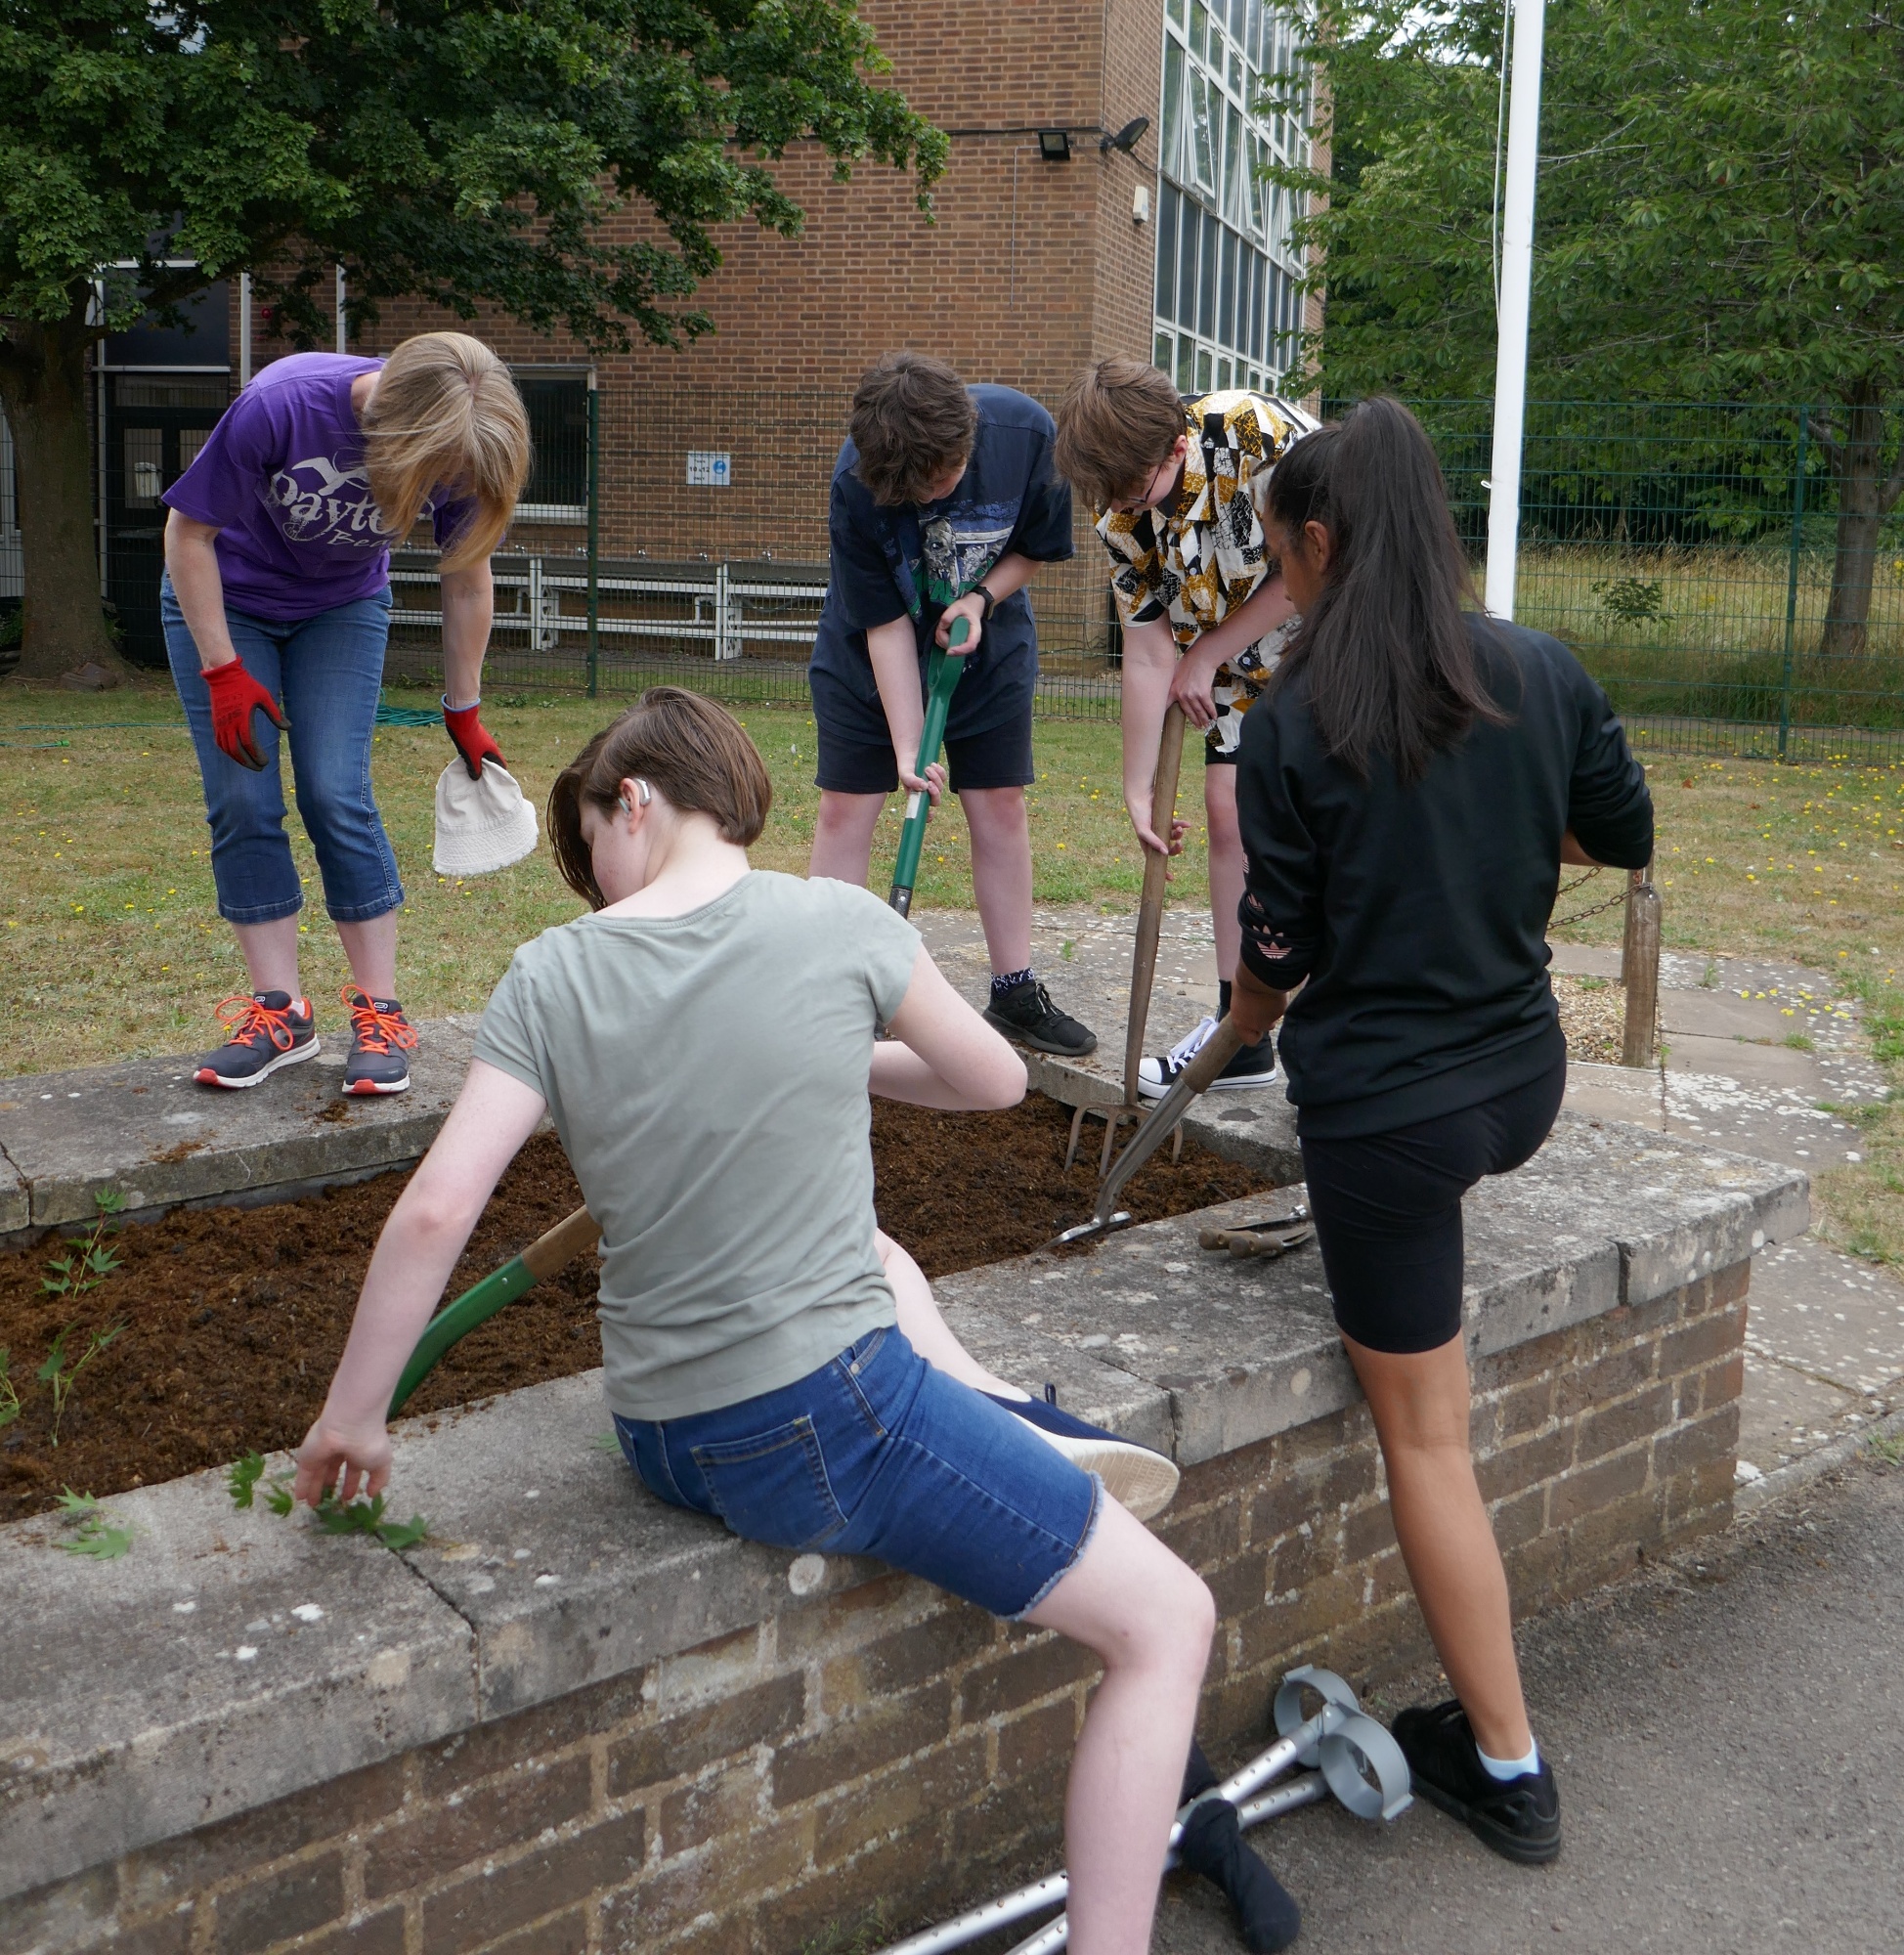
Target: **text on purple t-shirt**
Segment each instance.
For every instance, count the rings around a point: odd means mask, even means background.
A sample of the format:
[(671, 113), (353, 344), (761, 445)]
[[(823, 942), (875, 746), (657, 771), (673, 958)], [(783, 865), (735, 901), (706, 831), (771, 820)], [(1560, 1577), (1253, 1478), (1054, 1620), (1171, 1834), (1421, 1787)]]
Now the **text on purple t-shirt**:
[[(287, 356), (265, 367), (230, 406), (191, 464), (161, 499), (184, 515), (219, 528), (215, 545), (226, 602), (237, 610), (279, 621), (306, 618), (375, 593), (387, 586), (391, 538), (369, 490), (362, 431), (351, 405), (351, 383), (360, 375), (381, 369), (380, 359), (316, 353)], [(471, 500), (438, 494), (425, 503), (439, 547), (446, 546), (474, 509)]]

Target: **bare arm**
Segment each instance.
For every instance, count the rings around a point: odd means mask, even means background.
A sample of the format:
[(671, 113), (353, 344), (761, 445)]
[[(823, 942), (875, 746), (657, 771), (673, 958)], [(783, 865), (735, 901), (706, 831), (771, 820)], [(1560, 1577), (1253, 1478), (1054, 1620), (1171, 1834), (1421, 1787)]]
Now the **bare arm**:
[(900, 784), (908, 793), (930, 785), (932, 804), (937, 805), (945, 778), (943, 766), (935, 762), (928, 780), (917, 771), (918, 752), (924, 725), (924, 699), (920, 679), (916, 637), (912, 618), (904, 615), (867, 631), (868, 652), (895, 754)]
[(443, 574), (441, 581), (446, 695), (453, 710), (474, 704), (480, 697), (482, 670), (493, 624), (494, 590), (491, 563), (487, 560)]
[[(948, 639), (952, 620), (962, 615), (968, 619), (970, 636), (957, 648), (956, 655), (965, 656), (976, 650), (983, 635), (982, 616), (983, 602), (974, 589), (946, 606), (936, 627), (935, 643), (949, 650)], [(1013, 552), (1001, 558), (978, 582), (992, 592), (995, 603), (1001, 603), (1027, 584), (1040, 566), (1037, 560)]]
[(1225, 662), (1236, 656), (1283, 623), (1294, 612), (1279, 572), (1262, 584), (1243, 604), (1194, 641), (1172, 676), (1171, 693), (1183, 706), (1191, 724), (1206, 730), (1217, 715), (1211, 687), (1215, 673)]
[(1011, 1046), (955, 991), (923, 947), (918, 953), (907, 994), (888, 1026), (893, 1039), (875, 1045), (869, 1088), (877, 1096), (951, 1110), (985, 1110), (1016, 1106), (1027, 1088), (1024, 1064)]
[(1249, 1044), (1254, 1044), (1270, 1031), (1284, 1014), (1290, 993), (1266, 985), (1243, 962), (1239, 960), (1233, 984), (1231, 1019)]
[[(1162, 725), (1178, 662), (1177, 644), (1167, 621), (1157, 620), (1125, 628), (1122, 685), (1122, 720), (1124, 800), (1139, 840), (1146, 848), (1160, 852), (1167, 846), (1153, 828), (1151, 802)], [(1179, 822), (1170, 839), (1168, 853), (1180, 852), (1183, 824)]]
[(165, 565), (203, 670), (229, 663), (238, 657), (226, 621), (221, 575), (214, 546), (219, 528), (169, 509), (164, 534)]
[(1586, 852), (1570, 827), (1564, 834), (1560, 851), (1560, 860), (1565, 865), (1588, 867), (1605, 867), (1610, 865), (1602, 863)]
[(384, 1420), (391, 1394), (501, 1173), (536, 1127), (545, 1108), (541, 1096), (508, 1073), (477, 1060), (441, 1132), (387, 1219), (367, 1274), (349, 1337), (325, 1405), (298, 1454), (295, 1497), (313, 1505), (326, 1489), (339, 1488), (344, 1499), (380, 1492), (388, 1480), (391, 1451)]

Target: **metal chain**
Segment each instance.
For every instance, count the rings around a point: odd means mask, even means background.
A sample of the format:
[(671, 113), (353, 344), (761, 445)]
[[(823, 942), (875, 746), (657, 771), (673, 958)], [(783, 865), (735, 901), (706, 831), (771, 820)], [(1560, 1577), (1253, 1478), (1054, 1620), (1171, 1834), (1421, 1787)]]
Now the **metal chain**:
[[(1627, 891), (1623, 882), (1614, 895), (1601, 902), (1589, 905), (1568, 916), (1549, 918), (1548, 931), (1570, 927), (1595, 915), (1623, 904), (1626, 900)], [(1602, 873), (1601, 867), (1594, 867), (1571, 884), (1565, 886), (1556, 892), (1556, 900), (1583, 887)]]

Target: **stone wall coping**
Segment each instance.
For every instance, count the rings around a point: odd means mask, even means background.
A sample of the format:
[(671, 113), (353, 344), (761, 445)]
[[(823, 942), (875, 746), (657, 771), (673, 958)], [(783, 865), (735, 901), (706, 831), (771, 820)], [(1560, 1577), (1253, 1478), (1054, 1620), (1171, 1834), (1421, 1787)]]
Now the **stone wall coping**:
[[(873, 1563), (750, 1545), (630, 1485), (593, 1371), (398, 1425), (391, 1507), (428, 1516), (431, 1536), (401, 1555), (231, 1504), (218, 1472), (113, 1497), (108, 1508), (136, 1535), (123, 1560), (96, 1563), (57, 1551), (58, 1522), (44, 1517), (0, 1528), (0, 1592), (7, 1594), (6, 1661), (0, 1665), (0, 1899), (603, 1679), (692, 1659), (683, 1653), (872, 1576)], [(934, 1285), (949, 1320), (980, 1360), (1034, 1389), (1051, 1379), (1065, 1407), (1195, 1464), (1336, 1412), (1359, 1394), (1338, 1343), (1315, 1248), (1262, 1265), (1199, 1249), (1197, 1227), (1281, 1208), (1274, 1195), (1129, 1230), (1082, 1253), (1036, 1255), (963, 1273)], [(1533, 1163), (1478, 1189), (1468, 1201), (1468, 1334), (1478, 1352), (1499, 1351), (1613, 1310), (1640, 1305), (1805, 1229), (1809, 1198), (1803, 1174), (1632, 1128), (1566, 1115)]]

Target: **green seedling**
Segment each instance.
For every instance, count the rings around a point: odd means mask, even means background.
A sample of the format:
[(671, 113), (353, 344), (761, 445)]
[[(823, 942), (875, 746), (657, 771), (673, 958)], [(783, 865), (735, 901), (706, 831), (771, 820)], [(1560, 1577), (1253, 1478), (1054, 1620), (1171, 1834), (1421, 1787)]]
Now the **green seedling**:
[(11, 1423), (21, 1415), (22, 1402), (10, 1375), (10, 1353), (7, 1347), (0, 1347), (0, 1429)]
[(392, 1550), (403, 1550), (417, 1544), (427, 1538), (427, 1523), (421, 1515), (413, 1515), (407, 1524), (384, 1520), (385, 1500), (381, 1493), (372, 1499), (339, 1502), (333, 1493), (326, 1492), (316, 1508), (321, 1532), (335, 1536), (358, 1534), (371, 1535)]
[[(235, 1506), (240, 1509), (248, 1509), (253, 1506), (258, 1485), (264, 1474), (266, 1462), (262, 1455), (251, 1451), (235, 1462), (228, 1471), (227, 1486)], [(288, 1478), (279, 1475), (265, 1481), (264, 1504), (273, 1512), (282, 1517), (290, 1515), (295, 1504)]]
[(94, 1497), (75, 1493), (68, 1485), (59, 1498), (58, 1504), (65, 1520), (73, 1530), (71, 1539), (58, 1543), (64, 1552), (101, 1560), (123, 1558), (132, 1545), (133, 1535), (130, 1529), (114, 1525)]
[(1866, 1452), (1876, 1459), (1890, 1467), (1904, 1466), (1904, 1434), (1881, 1432), (1871, 1435), (1866, 1444)]
[(70, 1254), (47, 1261), (45, 1267), (51, 1274), (42, 1279), (43, 1289), (56, 1295), (79, 1294), (96, 1287), (120, 1265), (122, 1259), (103, 1239), (126, 1202), (122, 1194), (110, 1189), (95, 1193), (96, 1219), (90, 1234), (65, 1238)]
[(51, 1444), (58, 1449), (61, 1423), (78, 1375), (93, 1358), (114, 1341), (128, 1326), (124, 1321), (104, 1331), (96, 1329), (90, 1332), (86, 1349), (68, 1365), (65, 1353), (65, 1340), (75, 1326), (72, 1323), (63, 1327), (54, 1338), (46, 1359), (36, 1373), (37, 1378), (51, 1387), (54, 1405)]

